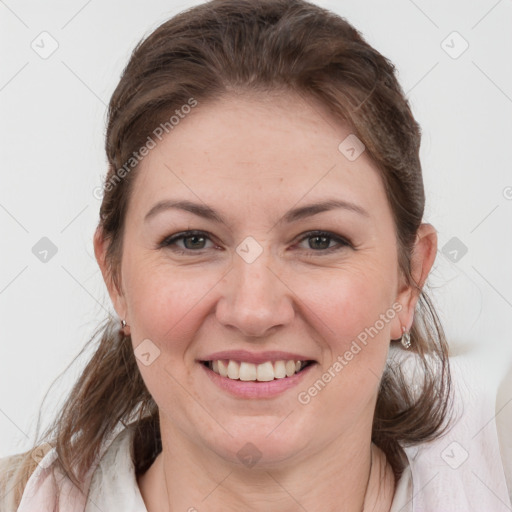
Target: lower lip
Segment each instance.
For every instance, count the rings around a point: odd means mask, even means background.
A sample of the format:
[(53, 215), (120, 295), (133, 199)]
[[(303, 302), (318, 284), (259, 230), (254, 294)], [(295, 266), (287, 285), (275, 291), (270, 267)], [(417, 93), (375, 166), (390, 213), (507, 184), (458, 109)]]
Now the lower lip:
[(207, 367), (203, 364), (199, 363), (213, 383), (230, 394), (237, 397), (244, 398), (270, 398), (278, 395), (300, 383), (303, 379), (315, 365), (316, 363), (311, 364), (298, 373), (292, 376), (265, 382), (245, 381), (229, 379), (228, 377), (223, 377)]

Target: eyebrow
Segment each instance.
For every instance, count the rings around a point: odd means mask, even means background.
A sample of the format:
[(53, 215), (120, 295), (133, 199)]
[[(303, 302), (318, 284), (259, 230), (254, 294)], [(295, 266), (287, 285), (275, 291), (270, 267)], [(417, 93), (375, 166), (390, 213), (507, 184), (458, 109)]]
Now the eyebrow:
[[(323, 201), (314, 203), (304, 206), (289, 210), (278, 222), (278, 224), (291, 223), (323, 212), (341, 208), (357, 213), (368, 218), (370, 217), (369, 213), (362, 207), (354, 203), (345, 200), (335, 199), (328, 199)], [(177, 209), (187, 211), (201, 217), (215, 222), (227, 224), (221, 215), (214, 209), (207, 205), (196, 203), (186, 200), (164, 200), (157, 203), (149, 210), (144, 219), (145, 222), (159, 213), (171, 209)]]

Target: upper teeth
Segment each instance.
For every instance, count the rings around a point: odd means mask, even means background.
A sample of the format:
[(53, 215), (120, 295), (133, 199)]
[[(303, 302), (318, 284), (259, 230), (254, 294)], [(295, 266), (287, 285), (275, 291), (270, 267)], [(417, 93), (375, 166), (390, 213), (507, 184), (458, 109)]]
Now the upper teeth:
[(247, 362), (239, 362), (232, 360), (217, 360), (208, 362), (208, 366), (216, 373), (234, 380), (239, 379), (243, 381), (270, 381), (291, 376), (302, 369), (307, 361), (301, 361), (289, 360), (287, 361), (281, 360), (273, 362), (269, 361), (259, 364), (255, 364)]

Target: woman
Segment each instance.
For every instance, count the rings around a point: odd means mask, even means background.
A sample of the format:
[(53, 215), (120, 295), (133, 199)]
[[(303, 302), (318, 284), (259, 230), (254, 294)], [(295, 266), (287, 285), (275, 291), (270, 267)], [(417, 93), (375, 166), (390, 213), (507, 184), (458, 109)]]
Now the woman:
[[(55, 420), (33, 451), (3, 460), (3, 509), (24, 512), (55, 510), (148, 512), (165, 511), (361, 511), (510, 509), (510, 490), (498, 447), (504, 431), (487, 430), (470, 445), (461, 441), (468, 424), (488, 414), (488, 402), (477, 397), (460, 418), (457, 407), (471, 391), (452, 387), (447, 345), (440, 322), (424, 288), (438, 248), (435, 228), (422, 221), (425, 200), (419, 156), (420, 132), (389, 61), (368, 45), (346, 20), (302, 0), (217, 0), (189, 9), (160, 26), (135, 49), (110, 102), (106, 146), (109, 168), (93, 247), (121, 326), (109, 319), (99, 328), (100, 344)], [(466, 450), (480, 462), (481, 489), (463, 476)]]

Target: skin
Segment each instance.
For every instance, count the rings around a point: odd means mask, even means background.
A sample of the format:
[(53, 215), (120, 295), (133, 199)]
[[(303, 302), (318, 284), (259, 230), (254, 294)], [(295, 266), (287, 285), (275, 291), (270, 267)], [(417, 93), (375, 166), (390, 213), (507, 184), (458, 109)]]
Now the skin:
[[(119, 290), (113, 285), (104, 258), (106, 246), (99, 229), (94, 237), (95, 252), (117, 314), (128, 322), (134, 348), (148, 338), (161, 352), (148, 367), (137, 360), (145, 384), (159, 406), (163, 450), (138, 483), (148, 511), (237, 511), (294, 512), (298, 510), (361, 511), (370, 468), (371, 428), (376, 398), (391, 339), (400, 339), (403, 326), (410, 330), (418, 294), (400, 278), (392, 213), (377, 169), (364, 152), (354, 161), (349, 161), (337, 147), (352, 132), (318, 104), (294, 95), (245, 94), (199, 105), (141, 161), (128, 208)], [(196, 359), (215, 351), (228, 349), (283, 350), (303, 354), (318, 362), (300, 386), (265, 400), (232, 398), (212, 384)], [(307, 406), (298, 402), (297, 393), (308, 389), (367, 327), (371, 326), (396, 303), (403, 307)], [(437, 234), (431, 224), (421, 224), (412, 261), (412, 274), (421, 288), (437, 255)], [(289, 209), (332, 197), (353, 201), (368, 211), (368, 218), (345, 209), (330, 210), (287, 225), (276, 224)], [(185, 199), (214, 207), (227, 221), (219, 224), (180, 210), (166, 210), (145, 223), (144, 216), (158, 200)], [(173, 247), (188, 251), (184, 256), (157, 244), (165, 237), (191, 229), (206, 231), (211, 237), (198, 241), (182, 239)], [(255, 238), (264, 252), (250, 264), (236, 254), (236, 247), (248, 236)], [(327, 244), (340, 249), (329, 253), (314, 236), (305, 237), (310, 230), (324, 230), (348, 239), (354, 247), (339, 245), (334, 237)], [(262, 454), (255, 467), (241, 465), (236, 453), (250, 441)]]

